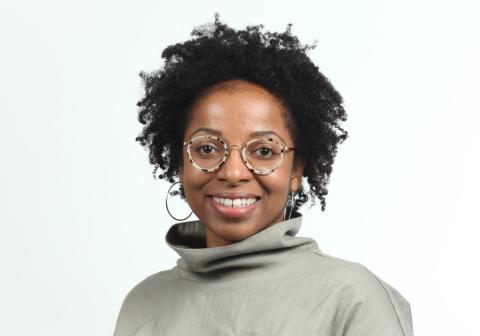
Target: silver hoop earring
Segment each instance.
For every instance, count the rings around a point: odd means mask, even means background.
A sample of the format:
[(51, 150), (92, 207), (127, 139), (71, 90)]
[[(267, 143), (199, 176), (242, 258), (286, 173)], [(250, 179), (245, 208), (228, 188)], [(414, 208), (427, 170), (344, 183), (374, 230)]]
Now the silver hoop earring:
[(183, 221), (187, 219), (192, 215), (193, 211), (186, 217), (182, 219), (177, 218), (173, 216), (169, 210), (168, 205), (168, 197), (169, 195), (173, 196), (179, 193), (179, 191), (170, 192), (171, 190), (175, 185), (181, 183), (178, 181), (171, 185), (167, 192), (167, 196), (165, 200), (165, 204), (168, 214), (175, 220), (179, 221)]
[[(294, 203), (294, 198), (295, 192), (291, 192), (289, 189), (289, 192), (283, 214), (283, 221), (290, 220), (292, 214)], [(286, 214), (288, 206), (290, 208), (288, 218), (286, 218)]]

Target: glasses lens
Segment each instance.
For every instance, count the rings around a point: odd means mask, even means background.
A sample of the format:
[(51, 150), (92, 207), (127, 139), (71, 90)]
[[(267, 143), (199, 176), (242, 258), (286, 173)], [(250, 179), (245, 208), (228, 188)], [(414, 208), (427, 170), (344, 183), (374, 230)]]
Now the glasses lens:
[(199, 166), (206, 169), (210, 169), (216, 167), (222, 160), (225, 154), (224, 145), (219, 140), (208, 137), (199, 137), (194, 140), (190, 147), (190, 155), (193, 161)]
[(250, 165), (257, 170), (264, 172), (267, 172), (278, 167), (280, 165), (282, 158), (282, 146), (278, 143), (274, 141), (267, 139), (259, 139), (249, 144), (246, 149), (246, 158)]

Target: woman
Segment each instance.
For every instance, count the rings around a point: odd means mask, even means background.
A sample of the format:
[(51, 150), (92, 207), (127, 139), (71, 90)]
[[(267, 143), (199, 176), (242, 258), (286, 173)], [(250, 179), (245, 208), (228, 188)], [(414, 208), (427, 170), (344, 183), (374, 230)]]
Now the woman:
[[(263, 32), (261, 24), (237, 31), (220, 22), (216, 13), (214, 25), (196, 28), (192, 33), (193, 39), (164, 49), (165, 66), (162, 70), (149, 74), (141, 73), (145, 83), (145, 96), (139, 103), (139, 120), (146, 125), (137, 140), (150, 150), (150, 162), (164, 172), (159, 176), (180, 187), (180, 194), (200, 220), (174, 224), (166, 233), (165, 242), (181, 256), (175, 267), (150, 276), (133, 288), (124, 300), (115, 329), (115, 336), (166, 335), (332, 335), (358, 336), (413, 335), (410, 305), (397, 291), (360, 264), (331, 256), (321, 251), (314, 239), (296, 236), (303, 218), (298, 209), (309, 200), (320, 199), (324, 212), (327, 186), (338, 144), (347, 138), (347, 133), (337, 123), (347, 120), (341, 97), (305, 54), (312, 46), (302, 46), (289, 28), (283, 33)], [(307, 178), (308, 192), (302, 182), (302, 177)]]

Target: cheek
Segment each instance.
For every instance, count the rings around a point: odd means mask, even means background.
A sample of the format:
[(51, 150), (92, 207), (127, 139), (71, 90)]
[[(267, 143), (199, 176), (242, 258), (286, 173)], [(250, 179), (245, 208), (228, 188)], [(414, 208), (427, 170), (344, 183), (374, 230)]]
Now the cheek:
[(208, 183), (211, 178), (211, 174), (200, 171), (194, 167), (190, 164), (187, 157), (186, 165), (184, 165), (183, 172), (183, 183), (187, 201), (191, 201), (201, 196), (203, 197), (203, 193), (201, 193), (203, 187)]
[(278, 170), (273, 173), (269, 175), (261, 177), (259, 176), (258, 180), (259, 182), (267, 192), (269, 195), (269, 197), (274, 197), (283, 198), (287, 192), (289, 188), (289, 175), (287, 171), (282, 170)]

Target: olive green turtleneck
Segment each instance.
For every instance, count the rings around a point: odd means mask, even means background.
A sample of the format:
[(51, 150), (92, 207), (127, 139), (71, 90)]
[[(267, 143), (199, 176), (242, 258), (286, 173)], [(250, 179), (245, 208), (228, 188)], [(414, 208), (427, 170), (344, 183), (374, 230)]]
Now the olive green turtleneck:
[(322, 252), (313, 238), (295, 236), (301, 227), (302, 215), (273, 225), (243, 240), (226, 246), (205, 248), (205, 228), (200, 220), (175, 224), (167, 231), (165, 242), (180, 255), (175, 267), (151, 275), (137, 285), (129, 292), (122, 305), (115, 328), (114, 336), (181, 336), (185, 335), (214, 336), (240, 335), (311, 336), (413, 336), (410, 305), (401, 294), (362, 265), (358, 263), (334, 257)]

